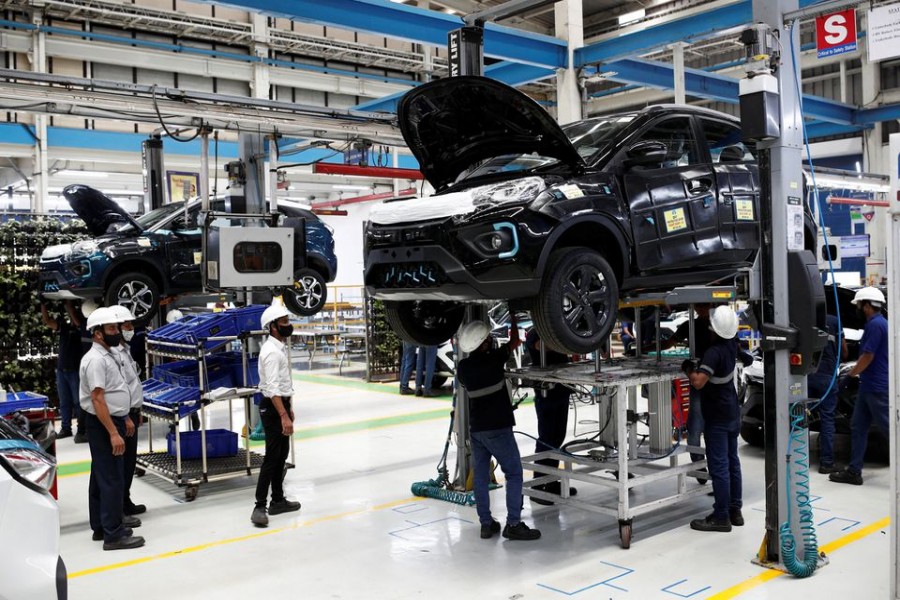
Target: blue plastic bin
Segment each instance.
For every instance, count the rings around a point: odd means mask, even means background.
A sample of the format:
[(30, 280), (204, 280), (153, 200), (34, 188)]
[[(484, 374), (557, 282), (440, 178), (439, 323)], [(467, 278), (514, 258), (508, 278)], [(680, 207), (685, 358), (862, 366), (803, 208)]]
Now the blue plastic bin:
[(34, 392), (23, 391), (21, 392), (11, 393), (7, 394), (7, 401), (0, 403), (0, 415), (5, 415), (19, 410), (38, 409), (48, 407), (48, 397)]
[[(238, 433), (218, 428), (206, 431), (206, 446), (207, 458), (234, 457), (238, 451)], [(196, 431), (180, 433), (181, 458), (189, 460), (202, 458), (201, 431)], [(176, 456), (175, 433), (170, 431), (167, 435), (168, 455)]]
[(249, 306), (230, 310), (225, 312), (234, 318), (236, 330), (239, 332), (256, 331), (261, 329), (260, 319), (262, 314), (268, 306), (265, 305), (251, 305)]
[[(235, 323), (235, 321), (232, 316), (225, 313), (213, 313), (200, 315), (192, 322), (186, 333), (186, 339), (192, 342), (197, 342), (204, 338), (219, 336), (233, 336), (238, 334)], [(222, 344), (222, 341), (208, 341), (204, 343), (204, 347), (208, 348)]]

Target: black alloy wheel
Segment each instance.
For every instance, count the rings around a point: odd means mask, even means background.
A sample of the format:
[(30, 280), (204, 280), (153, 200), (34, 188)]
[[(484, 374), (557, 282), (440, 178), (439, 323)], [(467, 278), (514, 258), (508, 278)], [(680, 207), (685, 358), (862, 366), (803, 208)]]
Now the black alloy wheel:
[(283, 293), (284, 304), (292, 313), (302, 316), (311, 316), (319, 312), (324, 306), (327, 300), (327, 287), (324, 277), (317, 271), (311, 268), (303, 268), (295, 273), (293, 287), (284, 288)]
[(145, 324), (157, 313), (160, 297), (159, 285), (149, 276), (141, 273), (126, 273), (115, 278), (106, 290), (104, 301), (107, 306), (120, 305), (129, 309), (139, 324)]
[(456, 334), (463, 320), (465, 308), (462, 304), (456, 302), (436, 301), (384, 301), (386, 320), (395, 333), (404, 341), (423, 346), (440, 345)]
[(571, 247), (554, 251), (548, 262), (540, 293), (536, 299), (533, 312), (534, 320), (542, 339), (555, 350), (567, 353), (586, 354), (598, 349), (608, 338), (617, 318), (618, 302), (618, 283), (611, 267), (604, 257), (596, 251), (585, 247)]

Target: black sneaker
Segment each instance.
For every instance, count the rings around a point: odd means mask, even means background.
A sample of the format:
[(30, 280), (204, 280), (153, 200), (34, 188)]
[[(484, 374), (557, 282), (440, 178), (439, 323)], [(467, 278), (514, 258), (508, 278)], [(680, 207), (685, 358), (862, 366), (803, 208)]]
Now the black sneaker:
[(124, 527), (131, 528), (137, 528), (141, 526), (141, 521), (138, 517), (128, 515), (124, 515), (122, 519), (122, 523)]
[(422, 388), (417, 388), (415, 392), (415, 396), (420, 397), (422, 397), (424, 392)]
[(520, 522), (513, 526), (507, 524), (504, 528), (502, 534), (503, 537), (511, 540), (519, 540), (525, 541), (538, 540), (541, 536), (540, 530), (529, 528), (524, 522)]
[(269, 522), (268, 515), (267, 517), (266, 509), (261, 507), (255, 507), (252, 513), (251, 517), (251, 521), (255, 526), (260, 527), (267, 527)]
[(268, 508), (268, 515), (274, 515), (296, 511), (301, 508), (301, 503), (284, 499), (279, 501), (272, 501)]
[(74, 436), (73, 435), (73, 433), (71, 429), (66, 429), (64, 428), (59, 431), (56, 436), (56, 439), (62, 439), (66, 438)]
[[(103, 541), (104, 537), (103, 531), (102, 530), (98, 531), (92, 531), (92, 541)], [(126, 527), (124, 530), (126, 537), (133, 535), (132, 529)]]
[(850, 484), (855, 485), (863, 485), (863, 479), (860, 473), (856, 473), (847, 469), (834, 472), (829, 475), (829, 480), (833, 482)]
[(88, 443), (88, 439), (85, 433), (83, 432), (76, 432), (74, 436), (74, 443), (77, 444)]
[(132, 536), (126, 536), (112, 542), (104, 542), (103, 546), (103, 550), (107, 551), (116, 550), (132, 549), (140, 547), (144, 545), (145, 541), (143, 537), (130, 535)]
[(732, 508), (729, 512), (730, 521), (732, 526), (744, 526), (745, 522), (740, 508)]
[(481, 528), (480, 537), (483, 539), (489, 539), (495, 534), (501, 532), (501, 526), (499, 522), (494, 520), (488, 525), (482, 525)]
[(828, 474), (835, 473), (841, 470), (833, 464), (820, 464), (818, 471), (821, 474)]
[(141, 504), (137, 504), (129, 503), (124, 506), (123, 511), (124, 515), (131, 516), (145, 513), (147, 509), (145, 505)]
[(700, 531), (717, 532), (730, 532), (732, 529), (732, 524), (729, 518), (718, 518), (711, 514), (703, 519), (696, 519), (691, 521), (690, 526), (692, 529)]
[(399, 391), (400, 395), (409, 395), (413, 394), (413, 392), (410, 388), (406, 387), (406, 388), (401, 387)]

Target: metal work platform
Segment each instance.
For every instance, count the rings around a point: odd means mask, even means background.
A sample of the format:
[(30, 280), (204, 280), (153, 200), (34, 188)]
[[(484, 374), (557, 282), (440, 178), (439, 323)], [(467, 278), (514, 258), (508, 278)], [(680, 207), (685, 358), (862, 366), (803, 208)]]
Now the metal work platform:
[[(708, 493), (709, 487), (694, 484), (689, 486), (687, 477), (707, 479), (706, 461), (679, 463), (679, 456), (688, 452), (705, 454), (703, 447), (690, 447), (672, 440), (677, 435), (672, 418), (672, 382), (683, 377), (680, 367), (682, 359), (643, 357), (579, 363), (542, 368), (530, 367), (509, 371), (508, 377), (534, 382), (544, 382), (590, 389), (598, 411), (600, 432), (589, 440), (562, 450), (546, 451), (523, 457), (523, 468), (535, 472), (536, 477), (523, 483), (525, 495), (618, 518), (620, 541), (623, 548), (631, 547), (632, 523), (635, 516), (678, 502), (687, 497)], [(569, 496), (569, 485), (575, 481), (617, 490), (615, 501), (578, 499)], [(638, 504), (629, 495), (630, 490), (674, 478), (674, 484), (666, 496)], [(650, 433), (639, 444), (637, 400), (643, 386), (648, 392), (647, 424)], [(561, 481), (561, 496), (534, 487), (557, 480)], [(547, 457), (561, 461), (561, 468), (549, 467), (536, 462)]]

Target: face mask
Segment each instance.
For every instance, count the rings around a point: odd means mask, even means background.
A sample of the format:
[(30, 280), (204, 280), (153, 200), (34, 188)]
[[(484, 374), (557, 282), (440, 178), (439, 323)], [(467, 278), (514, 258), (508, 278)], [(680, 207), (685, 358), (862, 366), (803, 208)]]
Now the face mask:
[(110, 347), (115, 347), (121, 344), (122, 338), (122, 333), (110, 334), (103, 333), (103, 339), (105, 344)]
[(134, 335), (134, 330), (123, 330), (122, 332), (122, 336), (125, 341), (129, 342), (133, 339)]
[(279, 334), (282, 338), (287, 338), (291, 336), (294, 330), (293, 325), (289, 324), (287, 325), (278, 325), (277, 330)]

